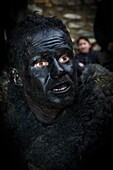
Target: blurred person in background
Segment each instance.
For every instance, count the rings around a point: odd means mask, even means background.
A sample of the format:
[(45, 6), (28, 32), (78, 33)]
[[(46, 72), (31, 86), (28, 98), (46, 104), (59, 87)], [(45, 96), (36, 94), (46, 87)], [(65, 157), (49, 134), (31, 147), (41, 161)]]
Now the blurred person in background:
[(82, 36), (78, 38), (77, 41), (78, 50), (79, 50), (78, 54), (76, 54), (75, 59), (77, 63), (77, 69), (78, 77), (82, 75), (83, 70), (90, 64), (99, 64), (99, 53), (98, 51), (94, 51), (92, 48), (92, 45), (88, 38), (84, 36)]

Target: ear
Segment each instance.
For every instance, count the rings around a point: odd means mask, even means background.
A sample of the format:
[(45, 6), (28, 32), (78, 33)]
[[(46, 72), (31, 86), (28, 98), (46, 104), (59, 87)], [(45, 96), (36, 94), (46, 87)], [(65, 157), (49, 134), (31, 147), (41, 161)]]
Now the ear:
[(10, 67), (9, 70), (9, 81), (13, 83), (17, 86), (21, 86), (19, 87), (23, 86), (23, 84), (21, 78), (18, 73), (17, 69), (15, 68)]

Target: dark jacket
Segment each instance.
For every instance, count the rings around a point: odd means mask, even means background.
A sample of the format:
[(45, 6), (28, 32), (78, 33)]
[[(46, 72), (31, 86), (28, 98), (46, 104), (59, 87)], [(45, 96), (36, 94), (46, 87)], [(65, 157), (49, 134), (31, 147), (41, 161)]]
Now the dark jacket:
[[(80, 52), (80, 53), (75, 56), (75, 58), (77, 66), (77, 70), (78, 76), (80, 76), (85, 68), (90, 64), (99, 64), (99, 52), (97, 51), (90, 51), (89, 53), (85, 54)], [(79, 64), (79, 63), (83, 63), (84, 65), (82, 68)]]

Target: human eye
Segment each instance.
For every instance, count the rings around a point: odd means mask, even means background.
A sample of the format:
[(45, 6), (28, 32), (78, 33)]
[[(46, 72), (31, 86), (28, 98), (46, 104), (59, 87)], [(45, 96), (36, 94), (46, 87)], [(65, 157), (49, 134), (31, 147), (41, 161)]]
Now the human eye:
[(59, 63), (62, 64), (68, 63), (70, 60), (69, 56), (68, 56), (65, 54), (63, 54), (59, 59)]
[(33, 66), (35, 68), (41, 68), (42, 69), (47, 67), (48, 66), (48, 62), (45, 60), (42, 60), (35, 62)]

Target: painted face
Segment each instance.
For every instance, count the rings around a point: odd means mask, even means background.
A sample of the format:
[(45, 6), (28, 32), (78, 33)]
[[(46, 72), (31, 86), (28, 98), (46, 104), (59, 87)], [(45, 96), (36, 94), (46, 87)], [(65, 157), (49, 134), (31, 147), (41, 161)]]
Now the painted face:
[(25, 92), (34, 103), (39, 107), (44, 108), (42, 107), (53, 108), (51, 107), (58, 108), (64, 108), (73, 102), (74, 100), (76, 88), (76, 75), (74, 63), (73, 53), (71, 43), (67, 35), (62, 32), (63, 31), (49, 29), (48, 31), (44, 32), (38, 33), (33, 37), (32, 41), (32, 45), (29, 46), (28, 51), (28, 56), (24, 56), (24, 60), (22, 66), (23, 71), (24, 75), (23, 76), (23, 80)]
[(80, 39), (78, 45), (80, 52), (84, 53), (88, 53), (90, 51), (91, 45), (89, 42), (83, 39)]

